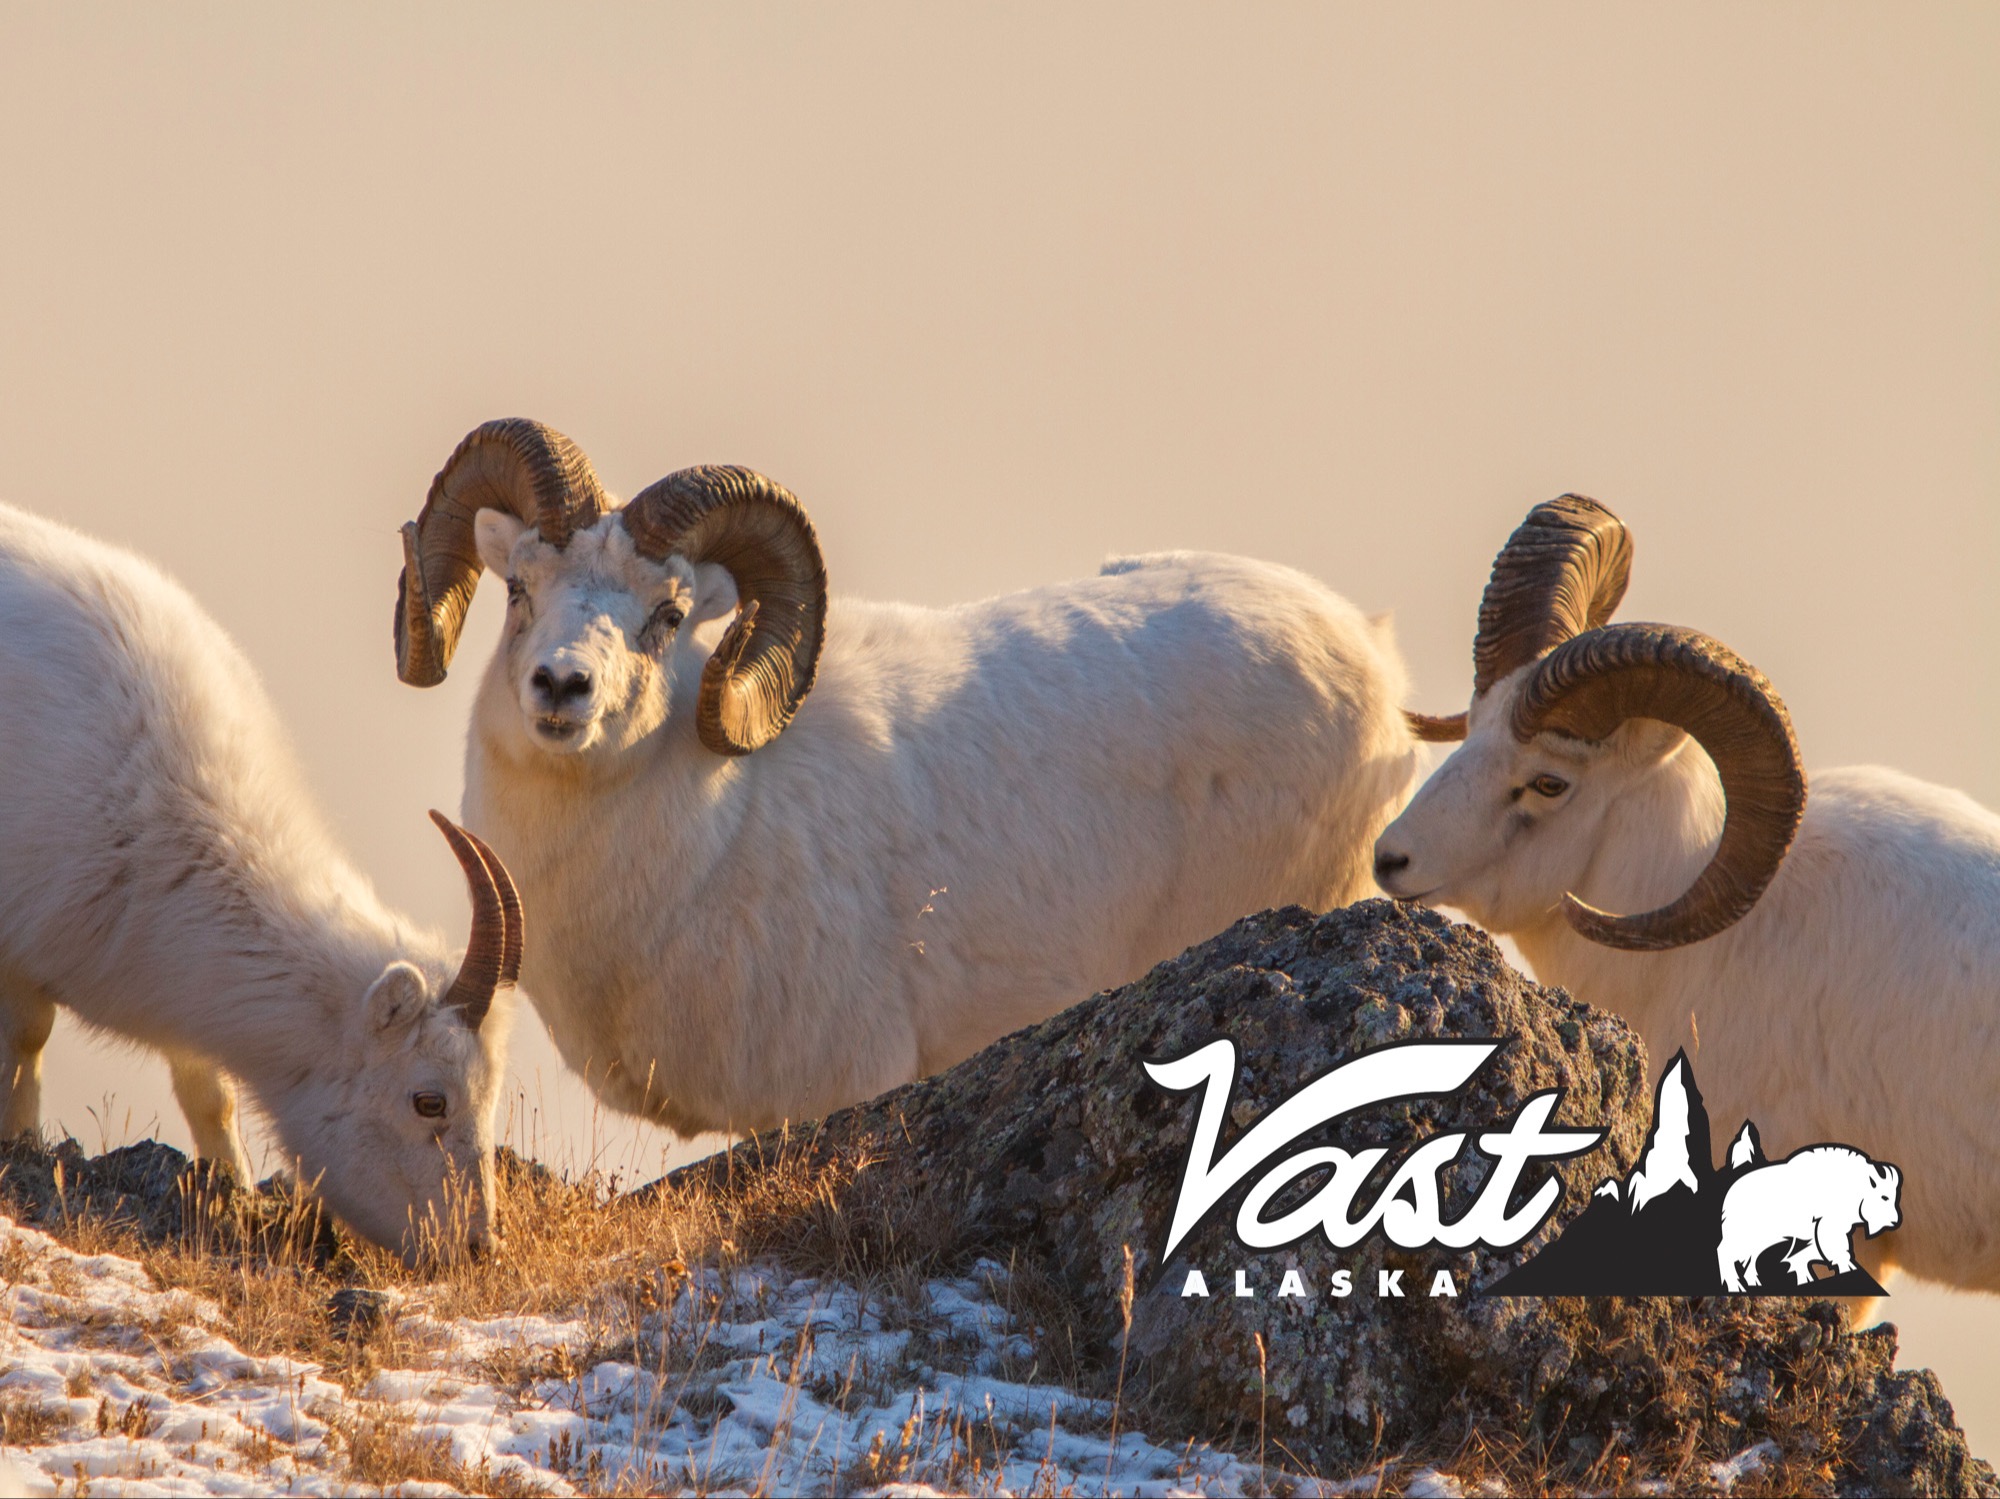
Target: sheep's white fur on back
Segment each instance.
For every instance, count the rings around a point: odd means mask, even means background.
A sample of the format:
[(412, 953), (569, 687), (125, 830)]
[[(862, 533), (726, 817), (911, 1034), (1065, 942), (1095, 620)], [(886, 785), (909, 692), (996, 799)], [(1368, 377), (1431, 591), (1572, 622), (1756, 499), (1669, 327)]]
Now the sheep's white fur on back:
[(719, 568), (696, 568), (695, 603), (664, 659), (665, 716), (642, 742), (618, 754), (554, 755), (534, 742), (531, 670), (596, 630), (581, 659), (602, 679), (644, 608), (623, 615), (611, 579), (635, 565), (616, 512), (557, 552), (485, 511), (480, 544), (490, 568), (537, 567), (533, 607), (589, 624), (510, 623), (480, 691), (468, 751), (465, 817), (517, 874), (534, 937), (522, 979), (567, 1060), (611, 1103), (688, 1132), (811, 1118), (960, 1060), (999, 1036), (1137, 974), (1248, 912), (1288, 901), (1325, 909), (1367, 892), (1371, 840), (1406, 795), (1417, 757), (1400, 709), (1405, 676), (1389, 635), (1315, 580), (1272, 563), (1186, 553), (1115, 559), (1096, 577), (945, 609), (833, 599), (815, 687), (783, 734), (752, 755), (730, 759), (703, 749), (692, 726), (695, 690), (711, 643), (694, 625), (735, 603)]
[[(271, 705), (245, 657), (184, 591), (143, 560), (21, 511), (0, 505), (0, 755), (6, 789), (0, 808), (0, 1127), (16, 1135), (38, 1127), (40, 1055), (58, 1004), (94, 1028), (166, 1053), (201, 1153), (249, 1171), (234, 1125), (235, 1094), (216, 1064), (242, 1080), (337, 1211), (380, 1242), (401, 1244), (414, 1211), (439, 1202), (447, 1154), (476, 1182), (490, 1167), (490, 1123), (506, 1021), (475, 1031), (435, 1003), (457, 967), (447, 945), (390, 913), (335, 846), (309, 803)], [(451, 1114), (442, 1124), (412, 1116), (412, 1089), (446, 1093)]]

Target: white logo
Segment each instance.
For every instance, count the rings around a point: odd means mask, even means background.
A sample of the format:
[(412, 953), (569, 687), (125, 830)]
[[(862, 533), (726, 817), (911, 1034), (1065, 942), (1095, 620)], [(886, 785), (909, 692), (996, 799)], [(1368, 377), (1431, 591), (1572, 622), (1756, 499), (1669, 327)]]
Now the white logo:
[[(1378, 1230), (1399, 1247), (1506, 1248), (1523, 1241), (1545, 1221), (1560, 1201), (1561, 1182), (1550, 1176), (1512, 1214), (1506, 1210), (1525, 1169), (1535, 1159), (1574, 1156), (1599, 1145), (1604, 1131), (1545, 1129), (1562, 1092), (1550, 1089), (1527, 1099), (1506, 1130), (1478, 1133), (1475, 1148), (1495, 1163), (1473, 1204), (1455, 1220), (1442, 1220), (1439, 1174), (1463, 1154), (1472, 1131), (1442, 1132), (1407, 1153), (1368, 1208), (1354, 1213), (1354, 1198), (1390, 1151), (1379, 1146), (1353, 1152), (1322, 1145), (1280, 1155), (1303, 1134), (1370, 1105), (1458, 1092), (1504, 1043), (1494, 1039), (1401, 1042), (1356, 1056), (1308, 1083), (1250, 1127), (1218, 1160), (1216, 1150), (1238, 1067), (1235, 1043), (1222, 1037), (1179, 1059), (1144, 1064), (1156, 1084), (1178, 1093), (1202, 1088), (1200, 1107), (1162, 1262), (1234, 1187), (1264, 1171), (1243, 1198), (1235, 1220), (1236, 1237), (1246, 1249), (1282, 1248), (1318, 1229), (1335, 1247), (1350, 1247)], [(1320, 1169), (1331, 1174), (1304, 1202), (1273, 1218), (1263, 1216), (1273, 1200), (1291, 1184)]]
[(1757, 1259), (1774, 1248), (1782, 1250), (1784, 1265), (1799, 1287), (1813, 1283), (1812, 1263), (1825, 1262), (1838, 1275), (1858, 1268), (1850, 1247), (1852, 1230), (1863, 1225), (1869, 1238), (1900, 1224), (1898, 1167), (1873, 1161), (1859, 1151), (1843, 1145), (1821, 1145), (1799, 1150), (1780, 1163), (1757, 1166), (1737, 1178), (1728, 1188), (1722, 1204), (1718, 1267), (1725, 1288), (1732, 1293), (1761, 1286)]

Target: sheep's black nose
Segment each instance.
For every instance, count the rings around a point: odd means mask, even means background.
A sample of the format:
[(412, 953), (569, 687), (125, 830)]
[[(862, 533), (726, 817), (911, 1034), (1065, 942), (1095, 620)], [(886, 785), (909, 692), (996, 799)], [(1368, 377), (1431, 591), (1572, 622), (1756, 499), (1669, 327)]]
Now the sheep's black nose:
[(1379, 852), (1375, 860), (1374, 871), (1379, 882), (1407, 868), (1410, 862), (1409, 856), (1390, 852)]
[(531, 684), (544, 701), (553, 707), (589, 697), (594, 683), (589, 672), (580, 670), (571, 672), (558, 682), (553, 673), (545, 666), (536, 668), (531, 675)]

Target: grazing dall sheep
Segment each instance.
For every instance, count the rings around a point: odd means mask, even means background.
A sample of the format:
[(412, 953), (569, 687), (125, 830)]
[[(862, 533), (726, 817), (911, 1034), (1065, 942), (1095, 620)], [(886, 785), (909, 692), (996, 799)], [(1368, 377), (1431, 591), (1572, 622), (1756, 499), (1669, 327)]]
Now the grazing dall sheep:
[[(1182, 553), (1119, 560), (1094, 578), (944, 609), (828, 598), (814, 528), (789, 492), (742, 468), (685, 469), (616, 508), (575, 446), (540, 423), (499, 420), (470, 433), (435, 480), (419, 520), (408, 524), (396, 617), (398, 674), (419, 687), (442, 681), (483, 567), (506, 579), (510, 608), (472, 713), (463, 817), (509, 861), (540, 935), (523, 979), (565, 1059), (611, 1104), (687, 1133), (810, 1118), (954, 1063), (998, 1037), (1143, 970), (1249, 911), (1290, 901), (1325, 909), (1368, 890), (1370, 845), (1415, 776), (1415, 746), (1400, 710), (1403, 670), (1387, 634), (1313, 579), (1274, 564)], [(729, 620), (712, 650), (697, 629)]]
[(1895, 1236), (1864, 1245), (1861, 1258), (1878, 1276), (1893, 1265), (1961, 1288), (2000, 1289), (2000, 1040), (2000, 818), (1963, 795), (1872, 766), (1817, 775), (1809, 804), (1788, 715), (1768, 681), (1721, 643), (1683, 627), (1608, 623), (1625, 589), (1633, 548), (1622, 522), (1592, 500), (1568, 496), (1535, 508), (1499, 555), (1479, 613), (1473, 704), (1463, 718), (1429, 720), (1427, 734), (1464, 740), (1377, 841), (1377, 878), (1391, 896), (1457, 907), (1491, 930), (1512, 936), (1539, 976), (1631, 1020), (1656, 1059), (1695, 1052), (1712, 1117), (1754, 1117), (1773, 1154), (1828, 1140), (1850, 1143), (1903, 1168), (1905, 1216)]
[[(392, 914), (344, 858), (309, 807), (273, 708), (236, 645), (178, 586), (142, 560), (10, 507), (0, 506), (0, 757), (8, 775), (0, 808), (0, 1131), (16, 1137), (39, 1127), (41, 1053), (59, 1004), (88, 1026), (164, 1052), (200, 1153), (251, 1176), (234, 1124), (236, 1093), (222, 1068), (246, 1085), (307, 1182), (353, 1228), (413, 1260), (446, 1227), (484, 1241), (492, 1202), (492, 1112), (504, 1064), (507, 1006), (492, 1007), (518, 971), (522, 931), (518, 895), (492, 851), (434, 813), (473, 890), (473, 939), (459, 964), (443, 943)], [(454, 1178), (467, 1190), (449, 1203)]]

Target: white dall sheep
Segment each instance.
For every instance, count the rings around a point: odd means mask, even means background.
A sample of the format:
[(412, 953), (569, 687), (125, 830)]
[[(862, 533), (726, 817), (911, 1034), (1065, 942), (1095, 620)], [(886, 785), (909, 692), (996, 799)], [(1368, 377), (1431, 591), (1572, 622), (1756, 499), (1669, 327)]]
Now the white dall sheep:
[(518, 900), (499, 860), (461, 830), (438, 818), (473, 888), (473, 938), (461, 965), (441, 942), (388, 911), (312, 814), (273, 709), (244, 656), (184, 591), (144, 561), (37, 517), (0, 505), (0, 761), (8, 772), (0, 809), (0, 1130), (13, 1137), (38, 1128), (41, 1056), (58, 1004), (92, 1027), (164, 1052), (200, 1153), (250, 1175), (234, 1125), (236, 1091), (217, 1065), (243, 1082), (326, 1205), (360, 1232), (415, 1259), (437, 1232), (487, 1237), (492, 1185), (492, 1114), (503, 1069), (507, 1014), (493, 1002), (518, 971), (522, 928)]
[[(396, 626), (399, 674), (417, 686), (442, 681), (483, 566), (505, 577), (510, 608), (473, 712), (463, 815), (514, 869), (539, 937), (523, 980), (563, 1055), (610, 1104), (682, 1131), (755, 1128), (818, 1115), (956, 1062), (997, 1037), (1133, 975), (1247, 912), (1285, 901), (1325, 908), (1368, 890), (1371, 843), (1415, 777), (1415, 746), (1399, 707), (1405, 679), (1392, 643), (1342, 599), (1292, 569), (1233, 558), (1176, 554), (1117, 560), (1095, 578), (942, 610), (828, 598), (817, 539), (795, 498), (741, 468), (686, 469), (614, 508), (576, 447), (539, 423), (501, 420), (473, 431), (444, 466), (406, 540)], [(698, 627), (733, 615), (712, 654)]]
[(1595, 502), (1570, 495), (1535, 509), (1498, 556), (1479, 616), (1474, 700), (1460, 727), (1464, 740), (1378, 840), (1377, 877), (1390, 895), (1457, 907), (1491, 930), (1511, 935), (1540, 978), (1625, 1016), (1659, 1060), (1687, 1047), (1716, 1122), (1753, 1117), (1774, 1155), (1825, 1142), (1853, 1145), (1903, 1170), (1903, 1226), (1863, 1247), (1861, 1260), (1879, 1274), (1894, 1265), (1951, 1285), (2000, 1291), (2000, 1119), (1991, 1106), (2000, 1078), (2000, 818), (1962, 795), (1871, 766), (1817, 775), (1809, 803), (1786, 710), (1765, 678), (1719, 642), (1677, 626), (1607, 623), (1624, 591), (1632, 548), (1623, 524)]

